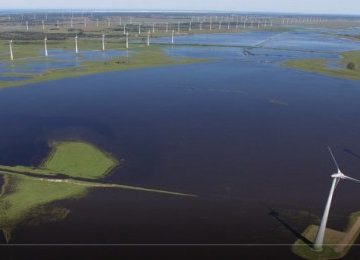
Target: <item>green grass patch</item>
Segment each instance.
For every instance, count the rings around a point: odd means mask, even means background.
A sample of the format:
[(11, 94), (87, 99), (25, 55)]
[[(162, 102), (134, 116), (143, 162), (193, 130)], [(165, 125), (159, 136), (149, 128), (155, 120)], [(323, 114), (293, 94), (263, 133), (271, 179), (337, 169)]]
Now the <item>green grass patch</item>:
[[(1, 190), (0, 201), (0, 228), (4, 233), (7, 240), (10, 240), (12, 232), (15, 227), (31, 216), (39, 216), (38, 209), (52, 202), (67, 199), (73, 199), (85, 195), (88, 189), (92, 187), (90, 182), (86, 185), (80, 185), (76, 183), (52, 181), (47, 180), (46, 177), (58, 173), (62, 173), (72, 177), (81, 177), (91, 179), (104, 177), (108, 173), (118, 164), (118, 161), (110, 155), (88, 143), (79, 141), (52, 142), (52, 151), (48, 157), (39, 168), (20, 166), (8, 167), (10, 166), (0, 166), (0, 171), (3, 175), (5, 180)], [(22, 175), (27, 173), (36, 174), (37, 177)], [(54, 210), (50, 210), (53, 219), (54, 217)], [(64, 211), (59, 211), (61, 215)], [(21, 173), (20, 175), (15, 173)]]
[(53, 172), (62, 173), (72, 177), (77, 177), (93, 179), (104, 177), (108, 173), (116, 166), (118, 165), (118, 161), (110, 155), (88, 143), (76, 141), (67, 141), (63, 142), (56, 142), (52, 144), (52, 151), (49, 157), (44, 161), (40, 167)]
[[(289, 60), (284, 62), (283, 64), (285, 67), (297, 69), (305, 71), (312, 72), (334, 77), (349, 79), (356, 80), (360, 80), (360, 51), (351, 51), (342, 53), (341, 58), (338, 65), (343, 65), (344, 68), (331, 68), (327, 66), (327, 59), (311, 59)], [(354, 69), (347, 68), (349, 63), (354, 63)]]
[[(192, 63), (205, 61), (204, 59), (184, 58), (172, 58), (166, 55), (162, 47), (158, 46), (142, 47), (141, 45), (137, 45), (129, 50), (131, 51), (129, 57), (121, 57), (106, 61), (83, 62), (80, 66), (70, 68), (49, 70), (40, 74), (34, 74), (29, 78), (23, 80), (3, 82), (0, 81), (0, 88), (20, 86), (28, 84), (59, 79), (99, 73), (110, 71), (117, 71), (133, 69), (153, 67)], [(21, 76), (21, 73), (16, 75)], [(29, 76), (27, 73), (25, 76)]]
[[(292, 246), (293, 253), (305, 259), (313, 260), (324, 259), (339, 259), (344, 257), (348, 252), (353, 244), (356, 240), (360, 232), (360, 212), (356, 212), (350, 215), (347, 227), (345, 231), (339, 231), (327, 228), (325, 232), (323, 250), (319, 252), (315, 251), (306, 244), (300, 239), (295, 242)], [(305, 229), (302, 235), (311, 241), (315, 241), (316, 235), (319, 227), (315, 225), (311, 225)]]
[(116, 167), (119, 163), (114, 157), (91, 144), (81, 141), (62, 141), (51, 143), (52, 149), (49, 155), (39, 167), (13, 166), (0, 166), (0, 173), (4, 178), (4, 183), (1, 188), (0, 199), (0, 228), (3, 232), (7, 241), (9, 241), (15, 228), (23, 224), (39, 224), (45, 221), (51, 221), (65, 218), (69, 211), (68, 209), (50, 207), (49, 204), (53, 202), (68, 199), (72, 199), (84, 196), (90, 188), (112, 188), (132, 191), (158, 193), (164, 195), (194, 197), (197, 195), (169, 191), (160, 189), (140, 187), (113, 183), (108, 183), (94, 180), (103, 177)]
[(3, 188), (3, 193), (0, 197), (0, 229), (4, 232), (6, 240), (9, 241), (13, 231), (19, 224), (26, 220), (28, 216), (32, 214), (37, 208), (52, 202), (67, 199), (79, 197), (86, 194), (87, 188), (82, 186), (65, 183), (55, 183), (47, 182), (25, 176), (15, 176), (5, 175), (6, 183)]

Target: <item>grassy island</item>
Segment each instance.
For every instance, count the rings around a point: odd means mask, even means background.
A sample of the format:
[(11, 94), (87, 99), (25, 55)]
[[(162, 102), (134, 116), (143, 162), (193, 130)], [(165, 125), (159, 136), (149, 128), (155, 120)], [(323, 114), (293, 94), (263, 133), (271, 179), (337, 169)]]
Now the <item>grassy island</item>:
[(52, 146), (52, 151), (47, 159), (43, 163), (40, 167), (52, 171), (66, 174), (72, 177), (95, 178), (103, 177), (115, 167), (118, 163), (118, 161), (110, 155), (102, 151), (90, 144), (82, 142), (72, 142), (64, 142), (54, 143)]
[[(323, 249), (320, 253), (313, 250), (310, 246), (299, 239), (293, 244), (292, 249), (293, 252), (304, 259), (314, 260), (327, 259), (338, 259), (342, 258), (346, 255), (357, 238), (360, 232), (360, 212), (352, 213), (349, 219), (348, 227), (343, 232), (327, 228), (325, 234), (325, 239)], [(310, 241), (314, 241), (318, 230), (318, 226), (314, 225), (310, 225), (306, 229), (302, 235)]]
[(65, 218), (69, 211), (68, 209), (49, 207), (50, 203), (61, 200), (79, 198), (86, 195), (90, 188), (113, 188), (147, 192), (154, 192), (164, 194), (179, 196), (193, 196), (195, 195), (174, 192), (156, 189), (152, 189), (97, 181), (113, 170), (120, 163), (113, 156), (88, 143), (80, 141), (63, 141), (50, 143), (52, 148), (49, 156), (43, 162), (39, 167), (13, 166), (0, 166), (0, 174), (4, 179), (4, 183), (1, 189), (0, 198), (0, 229), (3, 231), (6, 241), (10, 240), (14, 229), (20, 224), (37, 223)]
[(326, 59), (311, 59), (289, 60), (283, 63), (285, 67), (297, 69), (305, 71), (317, 73), (329, 76), (355, 80), (360, 80), (360, 51), (351, 51), (342, 53), (341, 58), (338, 63), (339, 67), (338, 68), (334, 68), (327, 66), (328, 60)]

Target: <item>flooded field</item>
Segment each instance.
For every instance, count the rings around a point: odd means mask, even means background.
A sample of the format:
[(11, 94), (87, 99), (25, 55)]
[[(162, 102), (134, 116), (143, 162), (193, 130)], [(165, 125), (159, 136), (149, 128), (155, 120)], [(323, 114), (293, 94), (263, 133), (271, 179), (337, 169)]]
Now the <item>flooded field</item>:
[[(328, 144), (332, 147), (343, 169), (359, 179), (360, 155), (359, 129), (360, 90), (358, 81), (334, 78), (282, 67), (282, 62), (289, 59), (318, 58), (338, 59), (342, 51), (360, 50), (359, 42), (312, 30), (301, 29), (288, 32), (262, 31), (234, 34), (193, 35), (176, 37), (174, 46), (164, 46), (165, 52), (171, 57), (209, 58), (206, 62), (165, 67), (106, 73), (34, 84), (25, 87), (0, 90), (0, 165), (37, 165), (48, 152), (48, 140), (80, 139), (97, 145), (126, 163), (104, 179), (109, 182), (197, 194), (198, 198), (182, 198), (166, 195), (129, 191), (94, 189), (84, 198), (74, 200), (58, 201), (53, 204), (70, 209), (70, 214), (62, 221), (19, 227), (14, 234), (12, 243), (157, 243), (292, 244), (297, 238), (268, 213), (274, 209), (296, 229), (301, 232), (310, 224), (318, 224), (331, 180), (329, 175), (335, 171), (327, 150)], [(338, 190), (328, 225), (339, 230), (345, 228), (349, 213), (359, 210), (359, 204), (354, 198), (360, 194), (360, 189), (356, 184), (344, 183)], [(77, 65), (74, 55), (66, 51), (55, 50), (49, 52), (51, 61), (30, 61), (15, 67), (0, 66), (0, 72), (40, 72), (50, 68), (59, 68)], [(108, 51), (104, 54), (100, 52), (84, 52), (80, 62), (90, 60), (104, 60), (110, 56), (124, 55), (125, 52)], [(265, 259), (268, 250), (276, 250), (278, 256), (290, 259), (294, 258), (288, 245), (270, 249), (264, 246), (264, 255), (258, 252), (258, 259)], [(355, 247), (350, 252), (350, 256), (359, 257), (360, 249)], [(168, 43), (170, 38), (158, 38), (157, 43)], [(337, 66), (335, 61), (328, 66)]]

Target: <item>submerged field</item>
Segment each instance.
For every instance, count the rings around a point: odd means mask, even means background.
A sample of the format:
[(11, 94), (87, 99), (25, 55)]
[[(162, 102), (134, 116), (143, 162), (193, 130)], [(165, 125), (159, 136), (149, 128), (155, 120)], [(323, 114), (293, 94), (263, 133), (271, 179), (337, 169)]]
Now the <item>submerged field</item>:
[[(288, 28), (285, 30), (257, 30), (240, 33), (177, 35), (174, 46), (169, 45), (169, 36), (156, 39), (149, 48), (142, 43), (130, 46), (128, 59), (122, 42), (115, 43), (104, 53), (100, 51), (100, 41), (94, 41), (89, 48), (104, 56), (113, 57), (112, 49), (119, 51), (114, 59), (87, 61), (85, 42), (80, 42), (79, 66), (39, 74), (44, 80), (23, 88), (11, 88), (0, 90), (0, 118), (3, 125), (0, 129), (0, 162), (5, 181), (0, 199), (3, 209), (0, 222), (8, 240), (14, 243), (125, 243), (264, 244), (259, 251), (238, 246), (235, 252), (261, 260), (273, 254), (280, 259), (291, 259), (295, 257), (289, 246), (271, 247), (266, 245), (281, 244), (291, 245), (295, 241), (294, 230), (304, 230), (311, 225), (316, 225), (320, 217), (333, 168), (326, 147), (333, 147), (340, 164), (355, 177), (359, 167), (358, 118), (360, 92), (358, 81), (331, 77), (284, 67), (283, 63), (288, 60), (325, 60), (330, 69), (343, 69), (343, 64), (337, 64), (342, 53), (360, 48), (358, 42), (341, 39), (312, 29)], [(345, 182), (338, 189), (329, 222), (330, 227), (340, 231), (346, 225), (349, 213), (359, 211), (355, 199), (360, 187)], [(60, 53), (66, 59), (74, 61), (73, 41), (69, 41), (66, 51), (60, 51), (61, 46), (51, 46), (49, 60)], [(53, 143), (52, 156), (48, 156), (47, 140), (87, 140), (93, 144), (79, 142)], [(269, 208), (282, 209), (282, 221), (277, 221), (269, 215)], [(356, 258), (360, 250), (354, 246), (346, 256)], [(25, 59), (14, 62), (14, 70), (27, 63)], [(111, 168), (117, 160), (123, 167)], [(73, 75), (72, 79), (61, 79), (64, 75)], [(34, 53), (43, 51), (41, 45)], [(83, 75), (88, 70), (92, 75)], [(5, 41), (4, 52), (8, 48)]]
[[(0, 198), (0, 206), (1, 210), (0, 217), (0, 227), (4, 232), (7, 241), (11, 240), (11, 234), (14, 229), (32, 214), (36, 221), (40, 206), (44, 208), (48, 204), (55, 201), (79, 197), (86, 194), (88, 188), (69, 183), (55, 182), (50, 182), (45, 179), (46, 175), (42, 178), (43, 171), (50, 173), (61, 173), (70, 176), (80, 176), (86, 178), (98, 178), (102, 177), (118, 165), (118, 161), (89, 144), (81, 142), (59, 142), (52, 145), (52, 151), (49, 157), (44, 161), (39, 170), (27, 167), (0, 167), (0, 174), (2, 174), (5, 180)], [(57, 211), (54, 216), (46, 216), (46, 211), (39, 210), (44, 214), (43, 218), (49, 218), (66, 217), (61, 214), (56, 214), (67, 212), (63, 210)], [(22, 174), (33, 173), (39, 176), (35, 178), (25, 175), (15, 175), (18, 168)], [(47, 209), (51, 214), (55, 211)]]
[[(10, 241), (13, 232), (19, 225), (30, 224), (35, 224), (48, 221), (52, 221), (65, 218), (69, 212), (67, 209), (50, 207), (50, 203), (61, 200), (78, 198), (83, 196), (87, 193), (89, 188), (116, 188), (140, 191), (161, 193), (177, 196), (192, 196), (192, 195), (153, 189), (116, 184), (110, 184), (90, 181), (102, 178), (116, 167), (120, 163), (116, 159), (89, 143), (76, 141), (63, 141), (52, 143), (52, 150), (48, 158), (44, 160), (40, 166), (35, 168), (31, 167), (17, 166), (13, 167), (5, 166), (0, 166), (0, 174), (4, 179), (4, 183), (1, 189), (0, 200), (0, 228), (3, 232), (6, 241)], [(75, 177), (80, 179), (71, 179)]]
[[(0, 81), (0, 88), (19, 86), (27, 84), (64, 78), (73, 77), (110, 71), (117, 71), (140, 68), (175, 65), (176, 64), (185, 64), (204, 61), (199, 59), (183, 58), (174, 59), (167, 56), (163, 51), (161, 47), (152, 46), (147, 48), (137, 47), (131, 49), (127, 56), (114, 57), (104, 61), (84, 61), (80, 64), (76, 66), (68, 68), (49, 69), (39, 73), (3, 73), (2, 76), (7, 77), (17, 77), (21, 80), (7, 81)], [(39, 62), (46, 62), (46, 58), (40, 58)], [(19, 65), (27, 59), (18, 62)], [(25, 77), (22, 80), (21, 77)]]
[(360, 80), (360, 51), (352, 51), (348, 52), (341, 53), (341, 58), (337, 63), (340, 68), (333, 68), (328, 65), (328, 59), (309, 59), (289, 60), (283, 63), (285, 66), (291, 68), (317, 73), (329, 76), (343, 78), (347, 79)]

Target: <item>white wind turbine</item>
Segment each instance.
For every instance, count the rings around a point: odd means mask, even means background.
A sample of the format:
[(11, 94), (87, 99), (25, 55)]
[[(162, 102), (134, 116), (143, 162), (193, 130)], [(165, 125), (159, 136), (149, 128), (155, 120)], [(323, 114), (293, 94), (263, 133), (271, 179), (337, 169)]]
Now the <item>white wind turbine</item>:
[(76, 35), (75, 38), (75, 53), (78, 54), (79, 53), (78, 46), (78, 35)]
[(103, 32), (102, 37), (102, 51), (105, 51), (105, 35)]
[(10, 40), (9, 43), (10, 58), (13, 62), (14, 59), (12, 46), (13, 40)]
[(126, 49), (130, 48), (129, 47), (129, 34), (127, 31), (126, 36)]
[(147, 46), (150, 46), (150, 31), (149, 29), (147, 36)]
[(344, 175), (341, 171), (333, 153), (330, 147), (328, 147), (330, 153), (334, 163), (338, 171), (330, 176), (334, 179), (333, 180), (330, 191), (325, 208), (319, 229), (315, 239), (314, 248), (317, 251), (321, 251), (323, 246), (327, 222), (333, 196), (335, 189), (337, 185), (342, 179), (349, 180), (357, 182), (360, 182), (360, 180), (355, 179), (351, 177)]
[(48, 57), (47, 41), (47, 38), (45, 35), (44, 42), (44, 52), (46, 57)]

